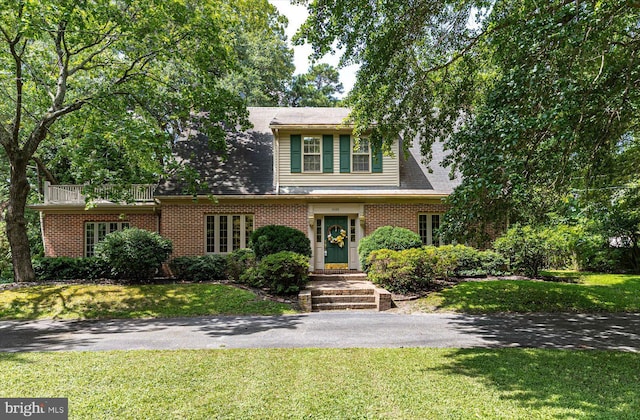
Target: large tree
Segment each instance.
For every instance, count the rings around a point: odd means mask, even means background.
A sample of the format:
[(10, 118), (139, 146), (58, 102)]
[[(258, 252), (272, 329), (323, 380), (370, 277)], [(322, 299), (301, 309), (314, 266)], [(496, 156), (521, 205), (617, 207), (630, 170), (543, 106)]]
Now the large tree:
[(10, 166), (8, 200), (5, 214), (7, 235), (10, 242), (15, 281), (29, 281), (35, 279), (30, 259), (24, 208), (31, 188), (27, 175), (28, 166), (39, 161), (40, 154), (73, 139), (91, 137), (98, 143), (129, 151), (131, 155), (160, 167), (171, 148), (172, 139), (188, 124), (198, 124), (198, 128), (209, 135), (212, 145), (223, 146), (226, 128), (247, 125), (245, 101), (220, 86), (219, 81), (232, 69), (235, 62), (231, 40), (237, 16), (234, 6), (215, 1), (185, 0), (0, 0), (0, 145)]
[(451, 153), (448, 161), (464, 180), (451, 197), (453, 209), (446, 221), (449, 235), (468, 239), (486, 226), (498, 229), (513, 220), (534, 221), (542, 218), (559, 196), (577, 188), (588, 190), (596, 180), (617, 169), (607, 164), (622, 140), (639, 143), (640, 101), (640, 6), (636, 1), (510, 0), (427, 0), (386, 2), (319, 0), (309, 2), (310, 16), (299, 35), (313, 44), (317, 55), (324, 55), (336, 45), (344, 48), (344, 61), (362, 64), (349, 99), (357, 129), (373, 126), (373, 143), (381, 144), (401, 134), (410, 137), (421, 135), (423, 155), (429, 161), (432, 142), (441, 139)]
[(338, 105), (339, 101), (337, 95), (344, 92), (343, 86), (339, 79), (339, 72), (334, 66), (325, 63), (321, 63), (310, 66), (307, 73), (305, 73), (293, 76), (286, 94), (286, 105), (294, 107), (333, 107)]
[(282, 104), (286, 95), (288, 82), (292, 79), (295, 68), (293, 61), (293, 50), (289, 47), (285, 33), (287, 19), (283, 16), (279, 15), (276, 8), (266, 0), (253, 0), (233, 3), (238, 10), (239, 22), (233, 29), (234, 37), (234, 48), (239, 58), (239, 64), (237, 69), (229, 74), (222, 82), (225, 87), (246, 99), (248, 106), (277, 106)]

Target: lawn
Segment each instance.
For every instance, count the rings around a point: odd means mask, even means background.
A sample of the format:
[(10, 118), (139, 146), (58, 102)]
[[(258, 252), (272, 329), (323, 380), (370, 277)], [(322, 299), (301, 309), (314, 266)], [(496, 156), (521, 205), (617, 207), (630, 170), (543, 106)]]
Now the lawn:
[(163, 317), (176, 317), (226, 314), (249, 315), (274, 315), (295, 312), (291, 305), (262, 299), (252, 292), (227, 285), (217, 284), (191, 284), (127, 285), (80, 284), (82, 285), (46, 285), (13, 289), (0, 291), (0, 319), (40, 319), (45, 318), (68, 319), (140, 318)]
[(560, 282), (525, 280), (496, 280), (463, 282), (422, 299), (415, 305), (426, 310), (445, 311), (455, 311), (469, 313), (530, 312), (580, 312), (585, 313), (614, 312), (640, 312), (640, 275), (602, 274), (567, 272), (546, 272), (557, 277), (571, 278), (573, 282)]
[(556, 418), (640, 418), (640, 354), (615, 352), (500, 349), (258, 349), (249, 350), (143, 351), (84, 353), (80, 352), (0, 354), (0, 367), (3, 373), (0, 389), (2, 397), (65, 397), (69, 399), (70, 419), (175, 419), (252, 418), (260, 419), (303, 418), (326, 419), (345, 418), (501, 418), (505, 419)]

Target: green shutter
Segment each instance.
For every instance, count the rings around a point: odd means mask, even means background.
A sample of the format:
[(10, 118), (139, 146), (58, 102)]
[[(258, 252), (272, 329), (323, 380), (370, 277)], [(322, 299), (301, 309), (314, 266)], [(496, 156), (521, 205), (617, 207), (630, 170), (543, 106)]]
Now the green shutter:
[(323, 155), (323, 173), (333, 173), (333, 135), (323, 135), (322, 153)]
[(350, 161), (351, 153), (351, 140), (349, 135), (340, 135), (340, 173), (348, 173), (352, 171), (350, 171), (351, 165)]
[(382, 148), (378, 147), (374, 154), (374, 150), (372, 150), (372, 173), (382, 173), (383, 171), (383, 159)]
[(301, 162), (301, 135), (291, 135), (290, 139), (291, 147), (291, 173), (301, 173), (302, 169)]

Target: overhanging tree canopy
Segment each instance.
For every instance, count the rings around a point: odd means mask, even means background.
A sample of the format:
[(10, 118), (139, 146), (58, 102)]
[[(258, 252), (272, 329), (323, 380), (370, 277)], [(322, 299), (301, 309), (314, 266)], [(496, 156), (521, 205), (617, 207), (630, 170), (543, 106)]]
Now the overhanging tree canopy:
[(381, 144), (400, 135), (421, 135), (423, 156), (429, 161), (431, 145), (437, 139), (443, 139), (451, 153), (449, 161), (463, 176), (463, 182), (450, 199), (454, 207), (447, 220), (449, 236), (468, 239), (486, 223), (501, 226), (509, 220), (540, 219), (557, 196), (577, 185), (586, 188), (602, 175), (619, 169), (608, 165), (623, 139), (637, 144), (640, 115), (640, 7), (637, 2), (621, 0), (603, 2), (558, 0), (542, 2), (533, 0), (504, 1), (428, 0), (387, 2), (316, 0), (308, 2), (311, 15), (298, 36), (313, 43), (317, 55), (324, 55), (336, 45), (345, 49), (344, 63), (356, 62), (361, 65), (356, 84), (349, 97), (356, 126), (361, 130), (376, 122), (373, 139)]
[(171, 149), (171, 141), (188, 124), (197, 122), (199, 130), (209, 135), (212, 145), (223, 147), (225, 129), (248, 125), (247, 114), (243, 100), (222, 87), (219, 82), (233, 67), (236, 62), (231, 42), (240, 4), (197, 0), (84, 0), (80, 1), (0, 0), (0, 143), (10, 165), (9, 199), (5, 219), (16, 281), (31, 281), (34, 277), (30, 260), (24, 213), (30, 187), (27, 177), (27, 165), (47, 146), (88, 136), (129, 151), (151, 167), (160, 168)]

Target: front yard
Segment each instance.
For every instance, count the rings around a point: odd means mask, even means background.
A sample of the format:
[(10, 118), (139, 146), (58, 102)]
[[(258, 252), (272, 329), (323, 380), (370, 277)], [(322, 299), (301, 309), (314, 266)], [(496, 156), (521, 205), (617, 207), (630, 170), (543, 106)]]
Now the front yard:
[(437, 419), (444, 418), (548, 419), (555, 418), (605, 418), (610, 419), (637, 418), (640, 411), (640, 354), (615, 352), (500, 349), (260, 349), (248, 350), (81, 352), (0, 354), (1, 381), (0, 394), (4, 397), (44, 396), (69, 398), (70, 419), (186, 419), (243, 418), (267, 419), (302, 418), (328, 419), (371, 418)]
[(66, 284), (23, 287), (0, 291), (0, 319), (18, 319), (22, 320), (50, 318), (57, 319), (151, 318), (177, 317), (230, 314), (237, 315), (276, 315), (296, 312), (290, 304), (282, 303), (263, 298), (253, 292), (228, 285), (207, 283), (195, 284), (118, 285), (114, 284)]
[(413, 310), (426, 311), (450, 311), (470, 313), (529, 312), (576, 312), (591, 313), (614, 312), (640, 312), (640, 275), (604, 274), (569, 272), (556, 271), (544, 273), (571, 282), (522, 280), (486, 280), (462, 282), (452, 287), (433, 293), (411, 304)]

